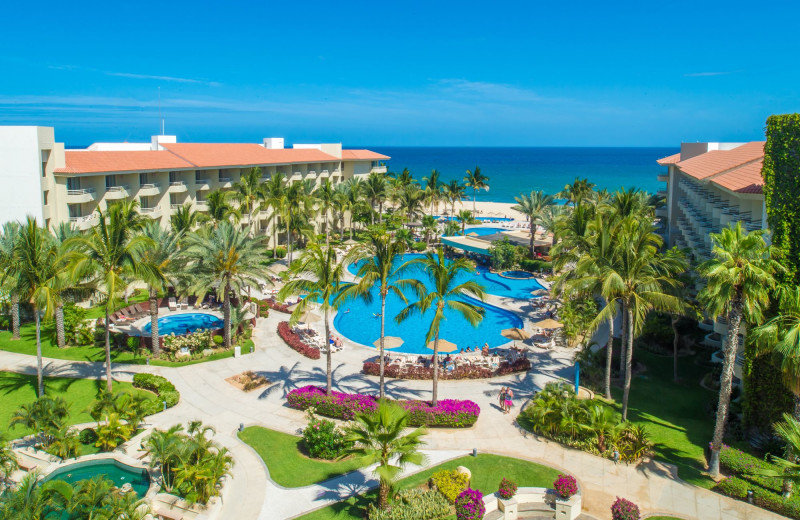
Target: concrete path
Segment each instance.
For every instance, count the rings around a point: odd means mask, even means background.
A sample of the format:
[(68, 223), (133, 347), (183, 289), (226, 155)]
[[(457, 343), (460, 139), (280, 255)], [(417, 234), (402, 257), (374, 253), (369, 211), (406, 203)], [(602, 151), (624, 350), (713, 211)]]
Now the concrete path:
[[(260, 319), (253, 336), (258, 351), (245, 356), (177, 368), (134, 365), (114, 365), (113, 373), (116, 380), (130, 381), (135, 372), (150, 372), (167, 377), (181, 393), (181, 402), (175, 407), (147, 419), (159, 429), (198, 418), (214, 426), (217, 432), (215, 439), (230, 450), (235, 460), (231, 484), (225, 487), (221, 518), (262, 519), (290, 518), (359, 492), (372, 484), (368, 472), (356, 472), (313, 486), (289, 490), (281, 488), (270, 481), (263, 461), (235, 435), (239, 425), (260, 425), (295, 435), (305, 424), (304, 413), (286, 408), (284, 396), (289, 390), (309, 384), (325, 385), (325, 358), (313, 362), (289, 349), (276, 334), (277, 323), (287, 317), (274, 311), (268, 319)], [(572, 376), (571, 353), (563, 350), (536, 352), (532, 372), (483, 381), (440, 381), (440, 398), (472, 399), (481, 406), (481, 417), (473, 428), (464, 430), (432, 429), (426, 439), (426, 450), (432, 461), (442, 461), (476, 449), (538, 462), (575, 475), (580, 481), (586, 512), (598, 518), (609, 518), (610, 505), (618, 495), (634, 501), (645, 514), (659, 513), (706, 520), (749, 519), (777, 519), (783, 517), (680, 481), (673, 466), (657, 462), (635, 466), (615, 465), (610, 461), (537, 438), (517, 427), (514, 422), (515, 413), (504, 415), (495, 403), (501, 385), (514, 389), (516, 410), (547, 382)], [(363, 361), (375, 352), (349, 344), (344, 351), (333, 356), (335, 389), (346, 392), (377, 393), (377, 379), (359, 373)], [(45, 361), (46, 375), (69, 377), (104, 377), (103, 364), (49, 359)], [(430, 398), (429, 381), (400, 381), (387, 379), (387, 393), (394, 398)], [(243, 393), (223, 380), (245, 370), (253, 370), (267, 377), (273, 384), (264, 389)], [(35, 357), (0, 351), (0, 370), (35, 374)]]

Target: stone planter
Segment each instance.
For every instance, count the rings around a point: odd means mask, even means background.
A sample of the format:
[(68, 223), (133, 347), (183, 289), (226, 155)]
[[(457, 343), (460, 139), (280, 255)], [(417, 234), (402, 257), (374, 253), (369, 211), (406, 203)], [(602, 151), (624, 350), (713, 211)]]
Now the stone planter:
[(556, 498), (555, 503), (556, 512), (555, 517), (556, 520), (575, 520), (581, 513), (581, 496), (578, 494), (567, 499), (563, 499), (559, 497)]
[(518, 504), (517, 499), (513, 497), (509, 499), (498, 498), (498, 506), (499, 510), (503, 512), (503, 520), (517, 520), (518, 516)]

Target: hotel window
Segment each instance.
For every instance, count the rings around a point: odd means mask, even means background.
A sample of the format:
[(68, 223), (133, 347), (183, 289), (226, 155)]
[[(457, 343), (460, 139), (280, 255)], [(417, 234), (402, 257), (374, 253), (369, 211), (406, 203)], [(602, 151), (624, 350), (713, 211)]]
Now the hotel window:
[(116, 181), (116, 176), (114, 175), (107, 175), (105, 178), (105, 185), (107, 189), (110, 188), (115, 187), (117, 186)]
[(172, 206), (180, 204), (180, 203), (178, 200), (178, 196), (175, 194), (170, 194), (170, 205)]
[(179, 181), (178, 177), (177, 172), (171, 171), (169, 173), (169, 181), (170, 183), (177, 182)]
[(47, 206), (48, 204), (48, 198), (49, 192), (50, 191), (47, 190), (43, 191), (43, 205)]
[(227, 179), (225, 172), (222, 168), (218, 172), (218, 179), (219, 181), (223, 181), (223, 179)]
[(378, 161), (372, 161), (371, 164), (371, 168), (373, 168), (373, 169), (378, 167)]
[(139, 180), (140, 186), (143, 185), (148, 184), (148, 174), (146, 173), (140, 173), (139, 176)]
[(81, 205), (79, 204), (68, 204), (68, 213), (70, 218), (77, 218), (82, 216)]
[(198, 183), (205, 183), (207, 179), (206, 180), (205, 171), (203, 170), (197, 170), (195, 173), (195, 182)]
[(206, 198), (205, 192), (201, 191), (198, 191), (196, 195), (196, 201), (199, 202), (205, 202)]
[(81, 188), (80, 178), (72, 177), (68, 178), (67, 179), (67, 190), (80, 190)]

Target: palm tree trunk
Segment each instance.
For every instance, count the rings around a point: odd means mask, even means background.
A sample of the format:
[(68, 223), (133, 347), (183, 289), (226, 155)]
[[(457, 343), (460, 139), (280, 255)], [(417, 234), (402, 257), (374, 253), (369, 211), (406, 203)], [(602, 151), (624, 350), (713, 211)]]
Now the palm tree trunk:
[(330, 343), (329, 309), (326, 305), (324, 312), (325, 328), (325, 343), (327, 348), (326, 363), (326, 390), (328, 395), (331, 395), (332, 389), (332, 349)]
[(622, 418), (623, 422), (627, 420), (628, 404), (631, 382), (631, 372), (633, 344), (633, 334), (632, 319), (633, 321), (632, 311), (627, 303), (625, 306), (628, 318), (627, 335), (627, 347), (625, 351), (625, 370), (624, 385), (622, 409)]
[(39, 310), (34, 307), (34, 311), (36, 328), (36, 337), (37, 359), (37, 368), (38, 398), (44, 397), (43, 374), (42, 348), (41, 346), (41, 320)]
[(738, 334), (742, 317), (742, 300), (737, 297), (731, 304), (731, 309), (728, 315), (728, 330), (724, 352), (724, 360), (720, 383), (719, 398), (712, 444), (711, 459), (709, 463), (709, 474), (716, 479), (719, 475), (719, 460), (728, 414), (735, 361), (738, 348)]
[[(606, 399), (612, 399), (611, 390), (611, 375), (613, 351), (614, 335), (614, 319), (613, 315), (609, 321), (609, 330), (608, 343), (606, 349), (605, 383), (604, 381)], [(611, 305), (616, 305), (616, 300), (609, 303)]]
[(532, 222), (531, 225), (530, 246), (530, 256), (533, 260), (534, 256), (534, 250), (535, 228)]
[(475, 213), (476, 209), (476, 190), (477, 189), (473, 188), (473, 213)]
[(109, 294), (109, 300), (105, 307), (105, 319), (104, 326), (105, 330), (104, 334), (105, 344), (106, 369), (107, 391), (112, 392), (111, 362), (110, 353), (110, 332), (109, 311), (108, 306), (111, 302), (113, 296)]
[(226, 349), (230, 349), (231, 345), (231, 341), (230, 300), (230, 285), (227, 281), (225, 286), (224, 301), (224, 332), (224, 342)]
[(379, 484), (378, 508), (382, 510), (388, 506), (389, 486), (382, 478)]
[(58, 348), (63, 348), (66, 346), (65, 335), (64, 317), (63, 308), (63, 304), (59, 303), (56, 308), (55, 313), (57, 344)]
[(437, 330), (434, 341), (433, 368), (433, 376), (432, 381), (433, 381), (431, 406), (436, 406), (438, 401), (438, 353), (439, 331)]
[(382, 216), (383, 202), (380, 202), (379, 205), (379, 223), (382, 223)]
[(671, 324), (673, 331), (674, 336), (673, 341), (673, 379), (676, 383), (679, 379), (678, 374), (678, 351), (679, 339), (677, 327), (678, 318), (677, 315), (671, 315)]
[(328, 218), (328, 214), (327, 210), (325, 210), (324, 223), (325, 227), (326, 243), (326, 247), (330, 247), (329, 238), (329, 233)]
[(160, 347), (160, 338), (158, 328), (158, 306), (157, 293), (152, 287), (150, 290), (150, 301), (149, 301), (151, 324), (151, 348), (153, 357), (159, 357), (161, 352)]
[(278, 241), (278, 217), (276, 213), (273, 218), (272, 228), (273, 234), (273, 258), (276, 258), (277, 253)]
[(628, 319), (627, 312), (625, 312), (625, 306), (626, 305), (622, 304), (622, 322), (621, 343), (620, 352), (619, 371), (619, 375), (620, 379), (623, 379), (625, 374), (625, 363), (626, 343), (628, 327)]
[(385, 368), (384, 353), (385, 321), (385, 309), (386, 295), (382, 290), (381, 295), (381, 319), (380, 342), (380, 357), (379, 392), (379, 398), (384, 400), (385, 394), (385, 379), (384, 372)]
[(16, 340), (20, 339), (20, 309), (19, 305), (18, 296), (12, 295), (12, 335), (12, 339)]

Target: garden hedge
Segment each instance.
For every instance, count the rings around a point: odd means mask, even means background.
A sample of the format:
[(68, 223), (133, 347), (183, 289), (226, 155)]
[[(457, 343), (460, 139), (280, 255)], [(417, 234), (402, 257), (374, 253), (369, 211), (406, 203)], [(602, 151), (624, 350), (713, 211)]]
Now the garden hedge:
[(317, 360), (320, 359), (320, 352), (319, 348), (307, 345), (296, 333), (294, 333), (288, 323), (288, 322), (279, 322), (277, 330), (280, 337), (284, 340), (286, 344), (299, 353), (313, 360)]
[(154, 374), (140, 373), (133, 376), (133, 386), (156, 393), (160, 399), (156, 401), (151, 401), (151, 410), (147, 415), (159, 412), (163, 410), (163, 400), (168, 408), (175, 406), (179, 401), (180, 395), (173, 384), (165, 378)]
[[(472, 379), (482, 379), (522, 372), (527, 372), (531, 367), (530, 361), (526, 359), (520, 359), (513, 363), (503, 362), (494, 370), (487, 368), (472, 366), (460, 366), (451, 371), (439, 369), (439, 379), (457, 380)], [(431, 380), (433, 376), (433, 367), (409, 367), (402, 370), (396, 365), (385, 365), (384, 370), (385, 377), (412, 380)], [(379, 362), (365, 362), (361, 371), (366, 375), (378, 376), (380, 372)]]

